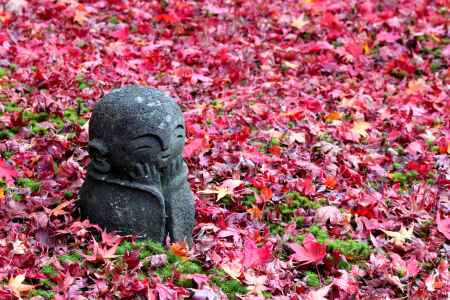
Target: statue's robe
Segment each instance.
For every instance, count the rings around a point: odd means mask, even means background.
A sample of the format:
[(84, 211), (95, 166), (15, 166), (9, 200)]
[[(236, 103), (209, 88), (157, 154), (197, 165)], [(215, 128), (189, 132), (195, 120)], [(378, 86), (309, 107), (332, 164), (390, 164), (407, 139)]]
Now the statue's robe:
[(195, 212), (193, 197), (187, 179), (188, 170), (184, 161), (181, 168), (175, 176), (169, 177), (166, 170), (161, 171), (161, 187), (134, 181), (113, 173), (97, 173), (93, 167), (89, 168), (86, 180), (81, 189), (78, 203), (83, 218), (88, 218), (91, 222), (99, 225), (109, 231), (115, 231), (120, 234), (135, 234), (142, 239), (150, 239), (162, 243), (168, 234), (173, 242), (185, 240), (190, 244), (192, 243), (192, 226), (194, 222)]

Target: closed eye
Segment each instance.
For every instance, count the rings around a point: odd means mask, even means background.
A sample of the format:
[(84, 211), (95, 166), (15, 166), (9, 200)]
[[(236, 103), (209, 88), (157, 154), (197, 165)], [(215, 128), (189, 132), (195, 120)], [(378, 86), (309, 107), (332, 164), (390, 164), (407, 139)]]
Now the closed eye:
[(141, 146), (134, 149), (134, 151), (147, 150), (153, 150), (153, 147), (152, 147), (145, 145), (146, 146)]

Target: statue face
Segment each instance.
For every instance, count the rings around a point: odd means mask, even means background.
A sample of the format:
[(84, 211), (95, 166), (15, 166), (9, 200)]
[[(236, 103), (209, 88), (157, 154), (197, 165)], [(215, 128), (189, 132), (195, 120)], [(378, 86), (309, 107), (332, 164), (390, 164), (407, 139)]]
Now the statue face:
[(164, 136), (170, 140), (166, 141), (161, 138), (150, 131), (146, 134), (139, 135), (132, 139), (126, 146), (129, 161), (133, 164), (139, 163), (144, 164), (155, 165), (162, 169), (167, 166), (169, 161), (177, 156), (182, 154), (185, 138), (184, 124), (177, 124), (171, 128), (169, 134)]
[(91, 153), (94, 158), (97, 171), (104, 173), (109, 172), (125, 173), (132, 174), (138, 164), (148, 164), (164, 169), (174, 157), (182, 154), (185, 137), (185, 132), (183, 115), (181, 110), (174, 100), (158, 90), (136, 86), (131, 86), (116, 90), (104, 96), (96, 106), (93, 112), (89, 129), (89, 134), (91, 142)]

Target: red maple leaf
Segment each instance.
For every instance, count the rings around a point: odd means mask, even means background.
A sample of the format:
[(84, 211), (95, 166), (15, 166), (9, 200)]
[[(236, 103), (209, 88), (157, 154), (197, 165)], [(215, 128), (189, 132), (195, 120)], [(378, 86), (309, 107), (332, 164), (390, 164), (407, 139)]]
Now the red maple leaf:
[(314, 263), (316, 264), (321, 262), (326, 255), (326, 246), (316, 241), (315, 237), (310, 233), (305, 239), (302, 246), (295, 243), (292, 243), (289, 245), (294, 252), (295, 253), (291, 255), (291, 259), (295, 261), (300, 262), (303, 264), (307, 264)]
[(436, 220), (437, 226), (438, 231), (442, 233), (449, 241), (450, 239), (450, 218), (447, 218), (441, 219), (440, 214), (438, 211)]
[(13, 179), (18, 176), (18, 174), (16, 170), (11, 166), (4, 161), (5, 160), (0, 159), (0, 178), (4, 178), (6, 181), (6, 182), (8, 185), (13, 183), (14, 181)]
[(269, 242), (262, 247), (258, 248), (254, 240), (247, 239), (244, 243), (244, 255), (242, 263), (245, 267), (253, 267), (260, 266), (268, 262), (272, 259), (272, 246)]

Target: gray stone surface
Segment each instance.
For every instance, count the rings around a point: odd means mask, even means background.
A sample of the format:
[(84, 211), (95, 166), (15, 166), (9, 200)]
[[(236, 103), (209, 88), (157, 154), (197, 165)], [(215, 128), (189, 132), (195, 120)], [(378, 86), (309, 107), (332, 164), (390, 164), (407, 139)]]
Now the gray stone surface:
[(162, 242), (168, 234), (173, 242), (185, 240), (191, 245), (195, 211), (192, 193), (187, 180), (188, 169), (182, 157), (185, 138), (184, 120), (180, 108), (169, 96), (155, 89), (138, 86), (128, 86), (111, 92), (103, 97), (96, 106), (92, 114), (89, 127), (89, 151), (91, 158), (86, 179), (80, 191), (79, 205), (82, 218), (86, 218), (108, 230), (124, 234), (135, 234), (142, 238)]

